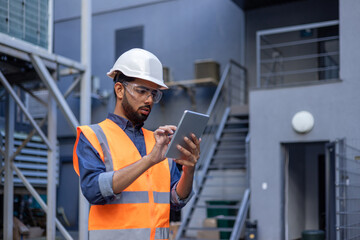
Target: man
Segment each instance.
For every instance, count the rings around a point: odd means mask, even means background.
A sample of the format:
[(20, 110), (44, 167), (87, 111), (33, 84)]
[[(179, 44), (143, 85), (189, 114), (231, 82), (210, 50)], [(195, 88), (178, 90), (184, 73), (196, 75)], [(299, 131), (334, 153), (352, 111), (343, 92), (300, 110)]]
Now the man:
[[(195, 166), (200, 154), (200, 140), (194, 136), (184, 139), (191, 151), (186, 150), (183, 146), (177, 146), (186, 159), (166, 159), (164, 155), (176, 127), (171, 125), (161, 126), (153, 132), (142, 128), (144, 122), (150, 114), (153, 104), (160, 101), (162, 94), (161, 90), (167, 88), (163, 81), (162, 74), (162, 65), (158, 58), (151, 53), (142, 49), (131, 49), (120, 56), (107, 75), (114, 79), (114, 92), (116, 100), (115, 108), (113, 113), (109, 113), (107, 119), (98, 124), (78, 127), (73, 157), (74, 168), (80, 177), (82, 192), (91, 204), (89, 216), (89, 239), (140, 239), (169, 239), (169, 223), (170, 207), (179, 210), (188, 202), (192, 195), (192, 185)], [(181, 175), (175, 163), (181, 164), (183, 171)]]

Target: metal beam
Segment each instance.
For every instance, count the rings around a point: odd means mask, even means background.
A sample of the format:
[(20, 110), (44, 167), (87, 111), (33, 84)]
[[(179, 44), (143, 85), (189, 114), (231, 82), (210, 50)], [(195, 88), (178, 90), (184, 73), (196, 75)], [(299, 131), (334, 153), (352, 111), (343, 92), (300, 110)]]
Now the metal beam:
[(47, 201), (48, 205), (47, 220), (46, 229), (47, 239), (55, 239), (56, 233), (55, 225), (56, 211), (56, 166), (57, 162), (56, 161), (56, 153), (55, 148), (56, 150), (57, 132), (57, 112), (56, 103), (53, 97), (49, 93), (48, 102), (48, 137), (53, 149), (48, 151), (47, 174)]
[[(17, 155), (18, 155), (25, 146), (31, 139), (34, 134), (36, 133), (36, 129), (33, 129), (27, 136), (27, 137), (17, 149), (15, 153), (13, 153), (11, 157), (11, 161), (13, 161)], [(46, 117), (40, 122), (39, 127), (41, 128), (45, 123)]]
[(64, 98), (67, 98), (70, 94), (80, 82), (82, 78), (80, 77), (82, 76), (78, 76), (72, 83), (69, 87), (64, 94)]
[(331, 26), (340, 24), (339, 23), (339, 20), (331, 20), (333, 21), (328, 21), (316, 23), (306, 24), (293, 26), (287, 27), (276, 28), (272, 29), (256, 31), (258, 32), (256, 33), (260, 35), (277, 34), (292, 31), (298, 31), (306, 29), (318, 28)]
[[(18, 167), (12, 162), (11, 165), (12, 169), (16, 172), (17, 175), (21, 180), (25, 186), (26, 188), (36, 200), (39, 204), (46, 214), (48, 214), (48, 207), (41, 197), (34, 188), (27, 180)], [(73, 239), (69, 233), (66, 230), (57, 218), (55, 218), (55, 222), (56, 226), (63, 235), (67, 240), (73, 240)]]
[[(91, 44), (92, 8), (91, 1), (86, 0), (82, 0), (81, 3), (81, 55), (81, 62), (86, 68), (83, 74), (81, 82), (80, 107), (80, 121), (82, 125), (91, 124)], [(85, 198), (80, 190), (79, 193), (79, 240), (88, 240), (88, 226), (89, 204)], [(78, 188), (80, 189), (80, 183)]]
[(35, 54), (41, 57), (42, 59), (47, 60), (52, 62), (56, 62), (64, 66), (65, 66), (77, 69), (81, 71), (85, 71), (85, 67), (80, 63), (70, 59), (54, 54), (49, 52), (45, 49), (34, 45), (24, 41), (9, 36), (3, 33), (0, 33), (0, 46), (6, 46), (19, 51), (20, 52), (24, 52), (28, 54)]
[(4, 198), (4, 206), (3, 213), (4, 211), (3, 220), (4, 223), (3, 228), (3, 236), (5, 240), (13, 240), (13, 209), (14, 191), (13, 172), (11, 168), (11, 156), (13, 151), (14, 141), (13, 137), (14, 133), (15, 123), (15, 103), (13, 98), (7, 93), (7, 107), (6, 112), (5, 147), (5, 165)]
[(52, 94), (56, 101), (59, 107), (63, 113), (74, 133), (76, 134), (76, 128), (79, 124), (78, 120), (77, 120), (69, 106), (58, 88), (58, 87), (54, 80), (49, 73), (41, 59), (36, 55), (31, 53), (31, 57), (32, 63), (37, 73), (39, 74), (40, 78), (47, 87), (47, 88), (51, 94)]
[(15, 92), (12, 88), (11, 86), (4, 76), (0, 70), (0, 81), (6, 89), (11, 95), (21, 109), (24, 113), (30, 122), (37, 131), (40, 136), (43, 140), (47, 146), (47, 147), (51, 149), (51, 146), (46, 136), (40, 128), (32, 117), (30, 113), (29, 113), (24, 105)]
[(73, 68), (64, 68), (66, 69), (62, 69), (59, 71), (59, 75), (62, 76), (66, 76), (71, 75), (78, 74), (82, 73), (78, 70)]
[(21, 88), (23, 90), (29, 94), (40, 103), (45, 107), (47, 107), (47, 102), (46, 102), (31, 92), (31, 90), (26, 88), (20, 84), (17, 84), (17, 86)]

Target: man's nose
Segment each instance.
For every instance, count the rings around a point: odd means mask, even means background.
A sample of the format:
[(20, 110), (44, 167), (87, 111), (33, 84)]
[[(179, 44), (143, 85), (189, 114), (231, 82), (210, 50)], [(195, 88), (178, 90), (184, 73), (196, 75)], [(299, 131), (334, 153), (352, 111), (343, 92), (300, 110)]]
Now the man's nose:
[(152, 104), (154, 103), (154, 96), (151, 94), (149, 94), (146, 98), (146, 99), (145, 103)]

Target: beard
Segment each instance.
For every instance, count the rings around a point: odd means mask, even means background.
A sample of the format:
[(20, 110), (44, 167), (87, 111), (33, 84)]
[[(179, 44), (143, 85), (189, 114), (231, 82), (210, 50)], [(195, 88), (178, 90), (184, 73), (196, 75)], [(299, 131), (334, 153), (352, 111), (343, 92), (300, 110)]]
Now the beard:
[[(134, 124), (134, 126), (141, 124), (143, 124), (146, 119), (147, 119), (148, 115), (146, 115), (136, 112), (138, 111), (134, 109), (129, 102), (126, 95), (126, 90), (123, 98), (122, 105), (122, 106), (125, 111), (125, 115), (128, 119), (128, 120)], [(138, 108), (138, 109), (146, 107), (147, 108), (151, 111), (151, 106), (149, 105), (145, 105)]]

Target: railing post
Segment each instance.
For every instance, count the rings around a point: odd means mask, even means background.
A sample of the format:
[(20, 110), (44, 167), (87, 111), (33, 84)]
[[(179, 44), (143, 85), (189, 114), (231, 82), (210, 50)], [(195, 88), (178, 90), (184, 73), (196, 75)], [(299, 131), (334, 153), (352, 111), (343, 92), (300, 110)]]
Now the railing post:
[(261, 87), (261, 64), (260, 66), (261, 57), (260, 52), (261, 54), (261, 36), (259, 32), (257, 32), (256, 35), (256, 87), (259, 88)]
[(6, 120), (5, 139), (5, 157), (4, 155), (5, 163), (5, 169), (4, 188), (4, 200), (3, 211), (4, 213), (3, 218), (4, 222), (3, 229), (3, 236), (5, 240), (13, 240), (13, 212), (14, 192), (13, 171), (11, 167), (11, 157), (13, 153), (14, 141), (13, 136), (14, 138), (15, 118), (15, 102), (11, 95), (7, 93), (6, 115), (5, 122)]
[(56, 164), (57, 157), (56, 159), (57, 123), (57, 112), (56, 103), (52, 95), (49, 93), (48, 102), (48, 138), (52, 148), (48, 150), (47, 177), (47, 209), (48, 209), (46, 217), (47, 223), (46, 229), (46, 233), (47, 239), (55, 239), (56, 233), (55, 223), (56, 215)]

